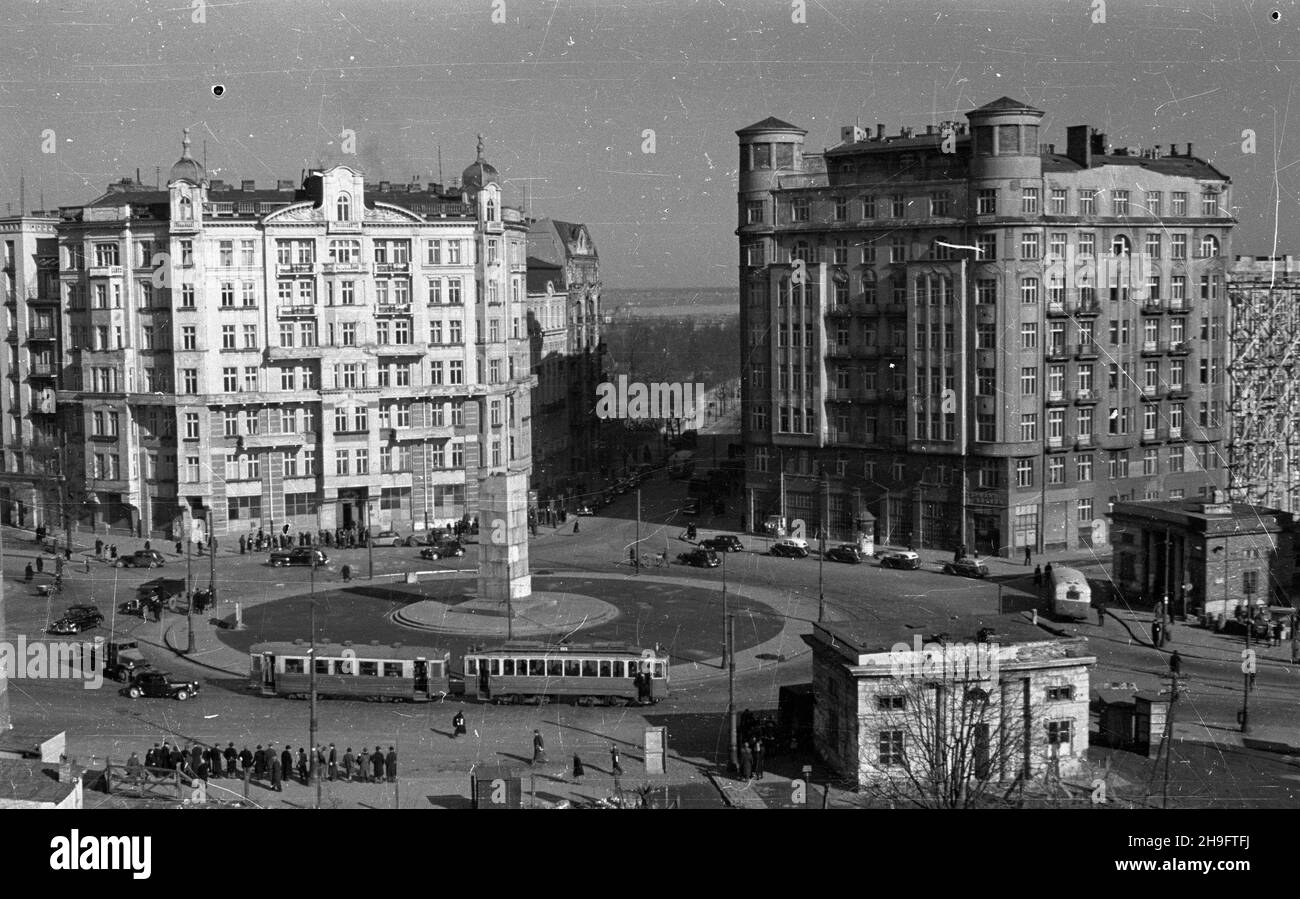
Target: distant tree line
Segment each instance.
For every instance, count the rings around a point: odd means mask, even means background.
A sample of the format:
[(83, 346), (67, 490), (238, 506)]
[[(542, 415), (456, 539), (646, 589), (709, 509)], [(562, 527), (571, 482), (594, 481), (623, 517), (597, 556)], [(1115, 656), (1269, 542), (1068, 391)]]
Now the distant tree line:
[(643, 319), (619, 322), (604, 327), (603, 336), (607, 349), (610, 376), (626, 374), (634, 381), (651, 382), (703, 382), (707, 389), (740, 375), (740, 336), (738, 318), (733, 317), (723, 320), (698, 321), (688, 318), (671, 320)]

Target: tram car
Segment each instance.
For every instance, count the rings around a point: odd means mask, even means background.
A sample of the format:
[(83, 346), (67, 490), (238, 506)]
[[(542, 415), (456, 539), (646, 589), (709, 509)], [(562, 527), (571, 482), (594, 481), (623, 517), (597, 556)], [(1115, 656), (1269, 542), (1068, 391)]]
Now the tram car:
[(668, 658), (656, 649), (641, 649), (620, 643), (554, 644), (518, 641), (467, 652), (464, 659), (464, 694), (482, 700), (508, 705), (523, 702), (540, 704), (554, 700), (570, 701), (577, 705), (611, 705), (652, 704), (669, 695)]
[(1091, 613), (1091, 591), (1086, 578), (1078, 569), (1066, 567), (1058, 567), (1053, 570), (1049, 586), (1052, 592), (1051, 599), (1052, 612), (1060, 618), (1087, 619)]
[[(428, 701), (442, 699), (450, 691), (449, 676), (450, 652), (432, 647), (378, 644), (354, 645), (349, 641), (341, 644), (317, 642), (314, 649), (317, 698), (347, 698), (377, 701)], [(251, 648), (250, 687), (264, 695), (275, 695), (308, 699), (311, 689), (311, 661), (313, 653), (311, 644), (300, 639), (292, 642), (255, 643)]]

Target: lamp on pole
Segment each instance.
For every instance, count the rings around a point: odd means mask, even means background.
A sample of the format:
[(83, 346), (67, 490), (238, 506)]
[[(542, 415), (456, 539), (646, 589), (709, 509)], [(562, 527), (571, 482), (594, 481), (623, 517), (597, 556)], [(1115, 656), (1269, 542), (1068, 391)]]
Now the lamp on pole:
[(316, 624), (315, 617), (316, 609), (314, 595), (314, 575), (317, 565), (316, 549), (312, 549), (309, 567), (310, 586), (309, 590), (310, 604), (310, 673), (309, 677), (310, 691), (309, 730), (309, 749), (311, 753), (309, 768), (315, 775), (315, 808), (319, 810), (321, 799), (321, 771), (315, 768), (316, 761), (318, 722), (317, 711), (316, 664)]
[(722, 658), (722, 666), (726, 667), (731, 654), (727, 594), (726, 565), (727, 552), (723, 551), (719, 553), (721, 559), (722, 575), (722, 602), (724, 633), (724, 640)]
[(819, 596), (817, 621), (821, 623), (824, 619), (824, 587), (823, 572), (826, 547), (826, 535), (829, 500), (829, 478), (824, 468), (821, 474), (823, 493), (822, 511), (819, 523), (819, 547), (818, 580)]
[(195, 637), (193, 623), (193, 598), (192, 575), (192, 549), (194, 532), (193, 525), (193, 518), (191, 512), (189, 531), (185, 536), (186, 556), (186, 591), (187, 608), (186, 612), (187, 622), (187, 654), (193, 654), (196, 650)]

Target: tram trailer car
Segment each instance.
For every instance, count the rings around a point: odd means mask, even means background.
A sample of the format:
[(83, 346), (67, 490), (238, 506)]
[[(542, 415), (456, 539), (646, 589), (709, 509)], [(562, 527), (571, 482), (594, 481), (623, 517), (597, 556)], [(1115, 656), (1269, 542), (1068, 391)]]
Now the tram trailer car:
[[(449, 693), (450, 652), (438, 648), (403, 645), (356, 645), (347, 642), (315, 644), (317, 698), (348, 698), (381, 701), (428, 701), (440, 699)], [(251, 647), (250, 687), (264, 695), (275, 695), (308, 699), (311, 688), (310, 660), (312, 656), (311, 644), (300, 639), (292, 642), (259, 643)]]
[(1077, 568), (1059, 567), (1053, 570), (1050, 587), (1052, 591), (1052, 612), (1059, 617), (1081, 620), (1089, 618), (1091, 613), (1091, 591), (1086, 578)]
[(650, 649), (644, 650), (624, 644), (601, 643), (553, 645), (536, 642), (511, 642), (498, 647), (468, 651), (464, 660), (465, 694), (482, 700), (505, 704), (526, 702), (539, 704), (553, 700), (566, 700), (578, 705), (610, 705), (653, 704), (669, 695), (667, 656)]

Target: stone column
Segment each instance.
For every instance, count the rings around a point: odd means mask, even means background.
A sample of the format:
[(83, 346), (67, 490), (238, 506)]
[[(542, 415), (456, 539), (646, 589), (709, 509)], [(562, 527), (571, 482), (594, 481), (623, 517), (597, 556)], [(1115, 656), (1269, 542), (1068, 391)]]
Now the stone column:
[(531, 577), (529, 573), (527, 510), (528, 484), (526, 475), (516, 472), (491, 474), (479, 481), (479, 551), (478, 594), (481, 599), (497, 601), (503, 605), (509, 600), (524, 599), (531, 595)]

